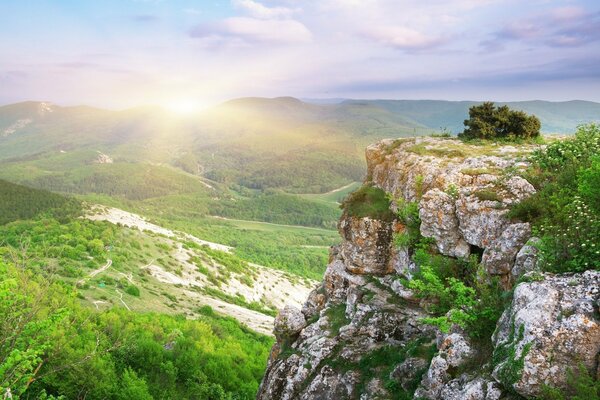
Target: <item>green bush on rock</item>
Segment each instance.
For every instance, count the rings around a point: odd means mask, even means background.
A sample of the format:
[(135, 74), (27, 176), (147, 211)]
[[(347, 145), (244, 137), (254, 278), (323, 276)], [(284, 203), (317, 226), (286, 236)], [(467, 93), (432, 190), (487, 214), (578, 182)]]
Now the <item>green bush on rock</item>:
[(476, 139), (502, 139), (507, 140), (528, 139), (537, 137), (540, 133), (541, 124), (539, 120), (536, 116), (526, 114), (522, 111), (511, 110), (508, 106), (504, 106), (496, 107), (493, 102), (484, 102), (483, 104), (471, 107), (469, 110), (469, 119), (464, 120), (465, 130), (459, 134), (459, 138), (467, 140)]

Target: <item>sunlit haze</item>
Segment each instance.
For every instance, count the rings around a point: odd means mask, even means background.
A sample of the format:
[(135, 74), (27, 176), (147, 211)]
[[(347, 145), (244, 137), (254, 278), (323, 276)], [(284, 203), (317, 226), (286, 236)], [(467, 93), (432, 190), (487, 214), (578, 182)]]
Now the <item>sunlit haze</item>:
[(194, 1), (190, 0), (34, 0), (0, 2), (0, 104), (29, 100), (44, 100), (66, 105), (83, 104), (113, 108), (157, 104), (179, 113), (191, 112), (231, 98), (247, 96), (292, 96), (300, 98), (375, 98), (503, 100), (600, 100), (600, 2), (593, 0), (424, 0), (321, 0), (317, 1), (269, 0)]

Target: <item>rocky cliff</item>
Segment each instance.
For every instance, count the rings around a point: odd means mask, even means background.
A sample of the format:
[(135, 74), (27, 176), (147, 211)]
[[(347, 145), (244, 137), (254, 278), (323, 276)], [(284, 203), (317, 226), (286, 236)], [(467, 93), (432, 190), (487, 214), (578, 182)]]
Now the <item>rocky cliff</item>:
[[(348, 203), (338, 226), (343, 242), (331, 249), (330, 260), (322, 284), (312, 292), (301, 310), (288, 307), (280, 312), (275, 322), (276, 343), (272, 350), (267, 370), (257, 399), (473, 399), (533, 398), (541, 396), (546, 387), (563, 387), (567, 381), (569, 368), (584, 367), (591, 376), (597, 376), (600, 351), (600, 273), (595, 271), (561, 276), (540, 273), (536, 268), (536, 248), (529, 224), (509, 219), (509, 207), (534, 193), (535, 189), (522, 175), (531, 146), (467, 145), (452, 139), (411, 138), (383, 141), (369, 147), (366, 152), (368, 167), (367, 185), (385, 193), (392, 216), (381, 217), (382, 213), (356, 212), (357, 206)], [(448, 265), (478, 264), (472, 280), (482, 287), (497, 282), (506, 297), (504, 311), (498, 320), (493, 335), (476, 337), (458, 323), (446, 329), (431, 323), (431, 310), (440, 304), (416, 293), (411, 283), (424, 265), (423, 253), (431, 257), (426, 261), (447, 260)], [(408, 205), (413, 205), (419, 241), (405, 239), (415, 227), (402, 217)]]

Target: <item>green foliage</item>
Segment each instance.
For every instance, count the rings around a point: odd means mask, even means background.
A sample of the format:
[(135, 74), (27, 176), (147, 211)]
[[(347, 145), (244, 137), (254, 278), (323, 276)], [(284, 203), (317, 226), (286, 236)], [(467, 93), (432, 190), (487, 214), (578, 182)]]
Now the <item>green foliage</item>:
[(567, 386), (562, 389), (546, 386), (543, 389), (543, 393), (541, 399), (546, 400), (587, 400), (600, 398), (600, 380), (594, 379), (593, 375), (589, 373), (587, 369), (581, 362), (576, 368), (568, 368), (567, 373)]
[(153, 400), (153, 398), (150, 394), (146, 383), (144, 379), (138, 377), (135, 371), (130, 368), (126, 368), (123, 372), (120, 384), (120, 389), (118, 392), (117, 399), (122, 400)]
[(513, 323), (506, 342), (497, 346), (494, 350), (492, 357), (492, 362), (494, 366), (500, 365), (498, 372), (498, 379), (507, 389), (512, 390), (512, 385), (520, 379), (524, 366), (524, 360), (528, 353), (532, 344), (528, 343), (522, 348), (519, 356), (517, 356), (517, 345), (524, 337), (524, 325), (520, 325), (516, 338), (515, 333), (516, 328)]
[(495, 329), (496, 323), (504, 308), (505, 300), (503, 293), (497, 281), (490, 278), (481, 267), (477, 267), (477, 261), (474, 257), (469, 260), (457, 260), (440, 255), (431, 255), (421, 249), (416, 252), (414, 259), (420, 266), (420, 270), (416, 277), (408, 282), (408, 286), (415, 291), (417, 296), (426, 300), (432, 317), (425, 318), (424, 322), (437, 326), (443, 332), (448, 332), (452, 325), (455, 324), (465, 329), (472, 338), (477, 339), (488, 340)]
[(385, 221), (392, 221), (396, 218), (394, 214), (390, 209), (390, 201), (383, 190), (370, 185), (365, 185), (348, 196), (340, 206), (349, 216), (361, 218), (368, 217)]
[(510, 110), (507, 106), (496, 107), (493, 102), (484, 102), (484, 104), (473, 106), (469, 109), (469, 119), (464, 120), (465, 130), (459, 134), (459, 138), (467, 140), (474, 139), (502, 139), (506, 140), (525, 139), (529, 139), (539, 136), (541, 124), (538, 118), (532, 115), (531, 116), (521, 111)]
[(414, 279), (409, 282), (409, 287), (417, 293), (419, 297), (430, 301), (431, 305), (428, 310), (435, 314), (445, 314), (441, 316), (433, 318), (426, 318), (425, 322), (433, 324), (438, 326), (442, 332), (448, 332), (452, 324), (456, 324), (464, 328), (470, 325), (475, 321), (476, 317), (472, 311), (477, 302), (475, 289), (467, 286), (461, 281), (455, 278), (447, 278), (445, 282), (437, 275), (431, 267), (426, 266), (422, 266), (419, 275), (419, 279)]
[(14, 396), (18, 397), (26, 392), (38, 371), (44, 364), (45, 355), (51, 348), (66, 320), (69, 312), (60, 302), (55, 305), (48, 304), (47, 297), (59, 299), (63, 296), (69, 296), (68, 292), (58, 285), (50, 284), (40, 277), (28, 272), (10, 268), (0, 263), (0, 327), (0, 393), (4, 393), (6, 388), (10, 388)]
[(307, 200), (301, 197), (282, 193), (267, 193), (239, 200), (224, 200), (209, 204), (209, 212), (214, 215), (230, 218), (259, 221), (281, 224), (323, 227), (328, 228), (335, 228), (339, 215), (339, 211), (335, 204), (325, 204)]
[(81, 204), (76, 200), (42, 190), (34, 189), (0, 180), (0, 225), (16, 220), (33, 218), (42, 214), (55, 217), (62, 220), (72, 216), (78, 215), (81, 211)]
[(206, 311), (196, 320), (151, 313), (139, 314), (129, 312), (124, 309), (113, 309), (100, 313), (80, 306), (73, 291), (25, 269), (8, 266), (0, 262), (0, 312), (3, 317), (0, 322), (0, 391), (9, 386), (15, 396), (25, 398), (44, 398), (45, 394), (77, 398), (84, 392), (88, 399), (114, 398), (119, 399), (182, 398), (215, 399), (254, 399), (265, 365), (272, 339), (252, 332), (231, 318), (220, 317)]
[(125, 292), (130, 295), (137, 297), (141, 296), (140, 295), (140, 290), (137, 286), (130, 284), (125, 287)]
[(532, 164), (527, 177), (536, 187), (538, 193), (512, 208), (510, 216), (532, 222), (535, 231), (541, 238), (540, 248), (541, 252), (540, 260), (544, 269), (555, 272), (578, 272), (590, 269), (600, 269), (600, 199), (597, 185), (600, 179), (600, 127), (593, 124), (579, 127), (574, 137), (550, 143), (545, 149), (535, 152), (531, 158)]
[(590, 205), (596, 213), (600, 214), (600, 155), (596, 155), (591, 158), (590, 168), (581, 168), (578, 174), (578, 191), (585, 203)]
[(401, 199), (397, 200), (398, 208), (397, 216), (399, 221), (404, 225), (405, 230), (394, 234), (394, 242), (396, 246), (401, 246), (413, 248), (423, 239), (420, 233), (420, 226), (421, 222), (419, 214), (418, 203), (416, 202), (406, 202)]
[(459, 190), (457, 186), (454, 184), (452, 183), (446, 188), (445, 192), (449, 195), (454, 199), (456, 200), (458, 198), (459, 194)]
[(240, 296), (233, 296), (223, 292), (215, 288), (207, 286), (200, 289), (203, 293), (222, 300), (228, 302), (226, 303), (235, 304), (245, 308), (259, 312), (263, 314), (275, 317), (277, 315), (277, 311), (272, 309), (267, 308), (261, 304), (257, 302), (247, 302), (244, 297)]
[(334, 337), (339, 334), (340, 328), (346, 325), (350, 322), (346, 315), (346, 307), (345, 303), (344, 303), (333, 306), (330, 306), (326, 311), (326, 317), (327, 315), (329, 326), (328, 324), (329, 336)]
[(389, 345), (378, 348), (371, 352), (364, 355), (360, 360), (358, 364), (358, 369), (361, 373), (360, 377), (360, 381), (357, 386), (357, 390), (360, 394), (364, 392), (366, 384), (376, 377), (382, 378), (384, 387), (389, 391), (392, 396), (391, 399), (398, 400), (406, 400), (413, 399), (413, 395), (419, 384), (423, 375), (427, 371), (427, 367), (414, 373), (415, 378), (412, 382), (408, 382), (408, 390), (404, 389), (390, 376), (395, 367), (404, 362), (407, 358), (418, 357), (426, 360), (428, 365), (437, 350), (436, 346), (427, 338), (422, 338), (407, 343), (404, 347), (400, 348)]

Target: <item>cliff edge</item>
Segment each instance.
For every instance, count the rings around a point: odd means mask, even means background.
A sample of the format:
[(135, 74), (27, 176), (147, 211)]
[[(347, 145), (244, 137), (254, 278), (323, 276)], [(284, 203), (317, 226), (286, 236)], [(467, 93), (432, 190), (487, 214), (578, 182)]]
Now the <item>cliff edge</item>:
[[(600, 336), (600, 272), (554, 275), (538, 271), (536, 242), (528, 223), (509, 218), (510, 207), (535, 193), (535, 188), (523, 177), (528, 155), (536, 146), (469, 145), (450, 138), (410, 138), (382, 141), (366, 148), (368, 175), (363, 188), (348, 198), (338, 228), (343, 242), (330, 250), (330, 260), (321, 285), (312, 292), (301, 310), (287, 307), (275, 319), (276, 340), (257, 399), (473, 399), (490, 400), (541, 396), (547, 387), (560, 388), (567, 383), (570, 368), (584, 368), (592, 376), (599, 376)], [(448, 274), (445, 282), (426, 275), (432, 265)], [(444, 305), (446, 291), (462, 301), (458, 304)], [(475, 310), (485, 323), (472, 318), (470, 311)], [(493, 306), (482, 305), (495, 298)]]

